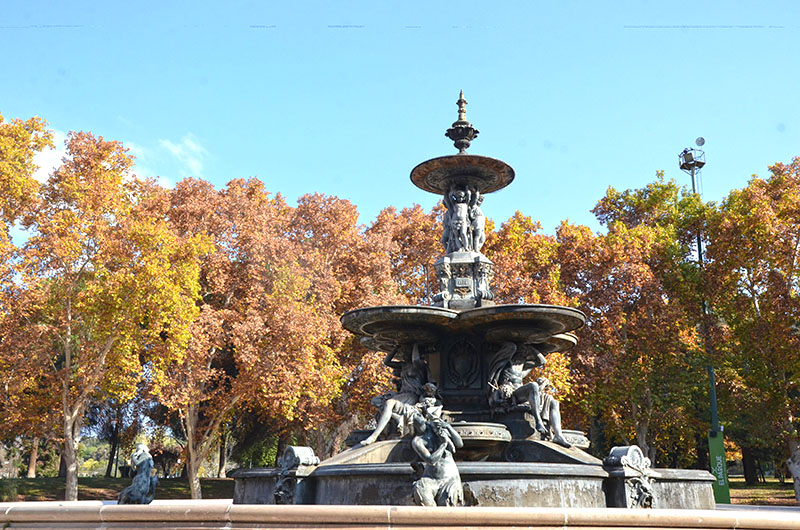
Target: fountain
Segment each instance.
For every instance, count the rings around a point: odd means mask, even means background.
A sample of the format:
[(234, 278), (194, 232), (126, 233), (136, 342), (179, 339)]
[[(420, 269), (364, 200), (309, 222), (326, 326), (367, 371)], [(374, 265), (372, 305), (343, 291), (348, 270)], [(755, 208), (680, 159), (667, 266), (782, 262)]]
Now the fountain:
[(615, 447), (603, 461), (586, 452), (589, 442), (581, 431), (562, 429), (558, 402), (549, 391), (552, 385), (544, 378), (523, 385), (523, 379), (532, 369), (545, 363), (547, 355), (573, 347), (578, 340), (572, 332), (584, 325), (585, 315), (574, 308), (537, 304), (495, 305), (491, 284), (494, 264), (482, 254), (485, 219), (481, 207), (485, 195), (510, 185), (515, 171), (502, 161), (465, 152), (478, 132), (466, 118), (466, 102), (461, 92), (458, 102), (458, 119), (446, 133), (460, 152), (422, 162), (411, 171), (411, 180), (418, 188), (441, 195), (447, 208), (441, 241), (446, 253), (433, 263), (440, 287), (432, 306), (384, 306), (356, 309), (341, 316), (342, 326), (358, 336), (365, 347), (386, 353), (385, 364), (395, 370), (398, 391), (372, 399), (379, 412), (374, 429), (352, 432), (347, 441), (348, 449), (321, 463), (308, 447), (288, 447), (275, 468), (237, 470), (234, 503), (269, 504), (413, 505), (422, 504), (522, 507), (614, 507), (713, 508), (712, 475), (706, 471), (653, 468), (637, 446)]

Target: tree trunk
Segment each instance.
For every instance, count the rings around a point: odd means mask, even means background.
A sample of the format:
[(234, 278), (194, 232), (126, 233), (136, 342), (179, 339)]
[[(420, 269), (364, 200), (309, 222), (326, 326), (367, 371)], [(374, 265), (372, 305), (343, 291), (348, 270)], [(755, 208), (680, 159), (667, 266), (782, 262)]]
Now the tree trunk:
[(117, 420), (114, 425), (114, 428), (112, 432), (112, 437), (109, 455), (107, 469), (106, 467), (105, 477), (112, 477), (116, 453), (118, 449), (119, 435), (119, 421)]
[(191, 496), (191, 498), (197, 500), (202, 499), (202, 492), (198, 473), (200, 465), (199, 459), (195, 457), (193, 460), (188, 461), (186, 466)]
[(227, 453), (226, 442), (227, 435), (223, 432), (220, 434), (219, 449), (219, 461), (217, 477), (220, 478), (226, 478)]
[(710, 469), (709, 465), (708, 444), (707, 438), (701, 434), (696, 435), (696, 448), (697, 458), (695, 466), (692, 466), (696, 469), (706, 470)]
[(292, 436), (290, 432), (284, 431), (279, 435), (277, 444), (276, 453), (276, 461), (275, 465), (277, 466), (277, 462), (283, 455), (283, 453), (287, 447), (291, 445), (292, 441)]
[(645, 457), (649, 458), (654, 465), (655, 463), (655, 448), (648, 445), (647, 439), (649, 428), (649, 422), (646, 420), (636, 420), (635, 424), (636, 438), (637, 443)]
[(747, 485), (755, 485), (758, 481), (756, 465), (754, 456), (750, 447), (741, 446), (744, 478)]
[(323, 449), (319, 454), (321, 458), (327, 458), (336, 454), (344, 445), (344, 443), (350, 431), (351, 431), (357, 426), (359, 419), (356, 414), (350, 414), (343, 419), (343, 421), (338, 424), (329, 438), (329, 443), (324, 445)]
[(201, 459), (197, 449), (196, 440), (197, 414), (198, 412), (196, 406), (190, 406), (187, 411), (184, 421), (184, 428), (187, 440), (186, 447), (186, 454), (187, 460), (185, 468), (187, 472), (191, 497), (193, 499), (201, 499), (202, 495), (198, 473)]
[(74, 433), (75, 420), (64, 419), (64, 429), (65, 441), (64, 446), (63, 459), (66, 469), (66, 474), (65, 501), (78, 501), (78, 470), (76, 444)]
[(66, 478), (66, 460), (64, 455), (65, 449), (62, 443), (61, 450), (59, 453), (59, 470), (57, 476), (59, 478)]
[(27, 478), (36, 478), (36, 465), (38, 457), (39, 438), (34, 436), (31, 443), (29, 463), (28, 462)]

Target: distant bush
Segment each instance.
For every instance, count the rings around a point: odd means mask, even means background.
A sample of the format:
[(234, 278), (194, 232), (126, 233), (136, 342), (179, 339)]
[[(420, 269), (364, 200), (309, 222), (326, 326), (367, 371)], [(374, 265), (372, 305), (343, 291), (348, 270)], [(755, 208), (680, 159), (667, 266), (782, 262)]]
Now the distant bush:
[(18, 499), (18, 494), (17, 481), (13, 479), (0, 479), (0, 502), (16, 502)]

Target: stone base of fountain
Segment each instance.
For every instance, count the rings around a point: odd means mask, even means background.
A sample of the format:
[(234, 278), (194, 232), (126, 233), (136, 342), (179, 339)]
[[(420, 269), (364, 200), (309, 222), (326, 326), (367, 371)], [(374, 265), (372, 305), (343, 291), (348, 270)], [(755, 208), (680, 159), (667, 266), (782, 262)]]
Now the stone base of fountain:
[[(638, 470), (629, 466), (600, 460), (577, 448), (565, 448), (551, 442), (535, 440), (519, 440), (507, 445), (501, 454), (527, 459), (535, 458), (540, 461), (490, 461), (462, 461), (457, 463), (464, 491), (465, 505), (470, 506), (499, 507), (560, 507), (565, 508), (634, 507), (647, 500), (642, 498), (643, 487), (652, 494), (648, 508), (712, 509), (715, 505), (711, 484), (715, 478), (709, 472), (694, 470), (660, 469)], [(366, 446), (353, 447), (315, 466), (299, 466), (287, 473), (277, 468), (242, 469), (233, 473), (235, 480), (234, 504), (273, 504), (280, 495), (280, 481), (288, 479), (294, 488), (290, 504), (355, 505), (413, 505), (414, 470), (409, 462), (413, 454), (409, 438), (382, 441)]]

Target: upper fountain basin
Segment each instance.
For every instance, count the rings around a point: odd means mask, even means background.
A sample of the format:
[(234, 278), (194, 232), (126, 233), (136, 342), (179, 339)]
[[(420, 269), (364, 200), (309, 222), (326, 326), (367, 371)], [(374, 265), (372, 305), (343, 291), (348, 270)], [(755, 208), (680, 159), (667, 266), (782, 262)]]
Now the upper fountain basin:
[(513, 180), (515, 174), (513, 168), (501, 160), (483, 156), (467, 154), (455, 154), (436, 158), (425, 161), (414, 168), (411, 173), (411, 180), (418, 187), (426, 191), (442, 195), (448, 192), (452, 186), (465, 186), (476, 189), (483, 194), (493, 192), (508, 186)]

